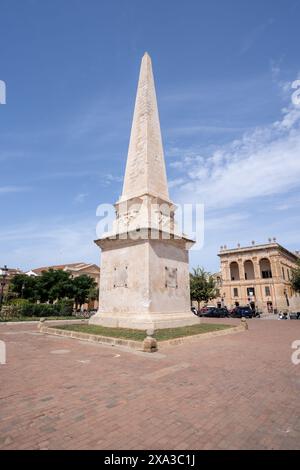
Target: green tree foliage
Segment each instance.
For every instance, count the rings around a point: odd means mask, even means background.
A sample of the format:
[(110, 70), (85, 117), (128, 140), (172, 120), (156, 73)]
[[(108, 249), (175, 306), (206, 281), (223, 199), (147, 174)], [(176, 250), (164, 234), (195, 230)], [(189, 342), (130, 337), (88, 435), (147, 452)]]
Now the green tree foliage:
[(74, 299), (76, 306), (76, 308), (87, 302), (92, 299), (93, 296), (95, 295), (96, 283), (92, 278), (86, 275), (81, 275), (73, 279)]
[(216, 282), (211, 273), (205, 271), (204, 268), (199, 267), (193, 268), (193, 272), (190, 275), (190, 285), (191, 301), (198, 301), (198, 308), (200, 308), (200, 301), (208, 302), (210, 300), (215, 298), (218, 294), (218, 290), (216, 286)]
[(50, 269), (46, 271), (43, 271), (41, 275), (36, 278), (37, 282), (37, 287), (38, 297), (41, 302), (45, 302), (48, 301), (52, 303), (56, 300), (60, 300), (66, 298), (73, 298), (73, 291), (74, 293), (73, 282), (70, 273), (62, 270)]
[(10, 293), (14, 293), (19, 298), (34, 300), (37, 300), (37, 286), (36, 277), (31, 277), (24, 274), (16, 274), (12, 279), (10, 283), (9, 289)]
[(296, 268), (292, 270), (291, 286), (295, 292), (300, 292), (300, 260), (299, 260)]
[(22, 274), (18, 274), (11, 280), (10, 287), (11, 293), (21, 299), (27, 299), (34, 302), (38, 300), (42, 303), (48, 302), (52, 304), (54, 302), (66, 299), (70, 299), (76, 303), (76, 307), (81, 305), (89, 301), (97, 298), (97, 285), (93, 278), (86, 275), (82, 275), (72, 278), (70, 273), (61, 270), (50, 269), (44, 272), (39, 276), (33, 277)]

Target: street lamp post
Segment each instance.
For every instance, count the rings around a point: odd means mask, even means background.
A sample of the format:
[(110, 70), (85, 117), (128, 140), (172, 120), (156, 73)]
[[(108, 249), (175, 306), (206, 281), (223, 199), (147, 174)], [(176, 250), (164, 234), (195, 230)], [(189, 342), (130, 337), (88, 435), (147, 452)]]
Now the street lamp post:
[(6, 284), (6, 280), (8, 273), (8, 269), (6, 265), (5, 264), (3, 268), (0, 268), (0, 287), (1, 285), (0, 294), (0, 312), (2, 308), (2, 307), (4, 292), (4, 288)]
[(286, 288), (284, 288), (284, 294), (286, 301), (288, 308), (290, 304), (289, 303), (288, 293)]

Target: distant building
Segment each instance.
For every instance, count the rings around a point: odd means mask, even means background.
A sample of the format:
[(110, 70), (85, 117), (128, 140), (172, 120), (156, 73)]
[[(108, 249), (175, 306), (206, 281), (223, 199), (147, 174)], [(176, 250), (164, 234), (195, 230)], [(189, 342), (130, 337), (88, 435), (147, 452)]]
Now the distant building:
[[(58, 265), (48, 266), (37, 268), (30, 270), (25, 273), (29, 276), (39, 276), (44, 271), (48, 271), (49, 269), (58, 270), (62, 270), (70, 273), (73, 278), (77, 277), (81, 275), (86, 275), (94, 279), (99, 289), (100, 277), (100, 267), (95, 264), (90, 264), (80, 262), (82, 263), (73, 263)], [(82, 308), (98, 308), (98, 300), (91, 301), (89, 305), (85, 304)]]
[(221, 282), (219, 286), (220, 297), (215, 300), (219, 303), (223, 303), (228, 307), (233, 307), (236, 305), (249, 305), (265, 312), (288, 311), (300, 311), (300, 295), (293, 291), (290, 284), (292, 269), (296, 267), (296, 263), (300, 258), (299, 252), (293, 253), (276, 242), (276, 239), (269, 239), (269, 243), (265, 244), (257, 245), (253, 241), (251, 246), (245, 247), (238, 247), (234, 249), (229, 249), (223, 246), (218, 254), (221, 264)]
[(89, 264), (80, 262), (82, 263), (75, 263), (56, 265), (49, 266), (37, 268), (30, 270), (25, 273), (29, 276), (36, 276), (40, 275), (44, 271), (51, 269), (56, 270), (62, 270), (70, 273), (72, 277), (77, 277), (81, 275), (85, 274), (94, 279), (99, 287), (100, 273), (100, 267), (95, 264)]
[(3, 288), (4, 293), (8, 291), (10, 283), (14, 276), (18, 274), (24, 274), (24, 272), (18, 268), (8, 268), (6, 277), (5, 280), (4, 290)]

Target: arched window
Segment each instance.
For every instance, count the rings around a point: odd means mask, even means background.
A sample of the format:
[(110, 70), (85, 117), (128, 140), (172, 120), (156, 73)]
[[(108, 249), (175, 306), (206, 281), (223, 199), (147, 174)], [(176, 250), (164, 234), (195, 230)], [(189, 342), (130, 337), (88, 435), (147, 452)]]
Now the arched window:
[(244, 265), (245, 279), (247, 280), (251, 280), (255, 278), (254, 270), (254, 266), (252, 261), (250, 260), (246, 260), (248, 261), (245, 261)]
[(271, 264), (270, 263), (269, 259), (265, 258), (264, 258), (260, 260), (260, 267), (261, 277), (265, 279), (268, 278), (272, 278)]
[(233, 281), (240, 280), (239, 269), (238, 263), (236, 262), (232, 262), (230, 265), (230, 273), (231, 281)]

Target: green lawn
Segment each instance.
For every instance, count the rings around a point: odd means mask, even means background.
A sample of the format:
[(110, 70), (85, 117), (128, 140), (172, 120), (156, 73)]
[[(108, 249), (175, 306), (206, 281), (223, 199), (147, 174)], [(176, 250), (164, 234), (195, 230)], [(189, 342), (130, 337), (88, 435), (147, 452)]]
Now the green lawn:
[[(0, 323), (3, 322), (18, 322), (35, 321), (39, 321), (40, 319), (40, 317), (32, 317), (27, 316), (25, 317), (19, 317), (6, 319), (2, 317), (0, 317)], [(52, 316), (50, 317), (41, 317), (42, 318), (46, 318), (46, 320), (73, 320), (77, 318), (70, 316)]]
[[(55, 328), (74, 331), (78, 332), (118, 338), (139, 341), (143, 341), (146, 335), (145, 331), (132, 329), (103, 327), (98, 325), (76, 324), (71, 324), (67, 325), (56, 325)], [(159, 341), (167, 340), (182, 337), (222, 330), (233, 327), (229, 325), (215, 324), (199, 324), (191, 326), (156, 330), (154, 337)]]

